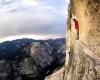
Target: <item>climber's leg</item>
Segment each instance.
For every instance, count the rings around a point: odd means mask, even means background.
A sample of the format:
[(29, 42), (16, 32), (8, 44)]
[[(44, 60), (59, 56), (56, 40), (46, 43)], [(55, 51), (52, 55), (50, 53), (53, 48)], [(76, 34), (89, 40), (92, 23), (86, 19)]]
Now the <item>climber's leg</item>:
[(79, 30), (78, 29), (74, 29), (76, 30), (76, 39), (79, 39)]

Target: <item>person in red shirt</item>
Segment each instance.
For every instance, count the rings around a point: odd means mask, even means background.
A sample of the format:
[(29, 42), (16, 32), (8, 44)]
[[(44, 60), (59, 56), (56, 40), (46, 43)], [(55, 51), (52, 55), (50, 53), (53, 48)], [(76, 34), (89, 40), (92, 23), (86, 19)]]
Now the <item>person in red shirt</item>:
[(77, 20), (75, 19), (73, 19), (74, 23), (77, 36), (77, 40), (79, 37), (79, 25)]

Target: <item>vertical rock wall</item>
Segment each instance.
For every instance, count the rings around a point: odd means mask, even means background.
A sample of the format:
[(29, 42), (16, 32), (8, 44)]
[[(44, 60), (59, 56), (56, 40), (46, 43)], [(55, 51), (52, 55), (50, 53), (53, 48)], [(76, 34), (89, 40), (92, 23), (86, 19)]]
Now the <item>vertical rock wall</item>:
[[(67, 45), (67, 49), (70, 50), (69, 57), (70, 58), (66, 60), (66, 63), (69, 63), (65, 65), (65, 79), (63, 80), (100, 80), (100, 0), (70, 0), (70, 3), (68, 12), (69, 14), (68, 13), (67, 26), (67, 41), (66, 39)], [(71, 26), (72, 28), (71, 24), (72, 14), (74, 14), (76, 16), (79, 23), (79, 40), (76, 40), (74, 33), (71, 30)]]
[(80, 28), (79, 31), (79, 40), (91, 50), (95, 53), (95, 55), (99, 56), (100, 58), (100, 0), (70, 0), (71, 2), (71, 14), (75, 14), (79, 23)]

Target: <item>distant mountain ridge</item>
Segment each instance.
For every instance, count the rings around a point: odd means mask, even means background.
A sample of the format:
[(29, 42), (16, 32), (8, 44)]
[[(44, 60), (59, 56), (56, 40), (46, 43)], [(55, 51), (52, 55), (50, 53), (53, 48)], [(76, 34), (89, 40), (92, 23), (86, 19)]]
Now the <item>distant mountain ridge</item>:
[(34, 42), (46, 42), (51, 46), (53, 47), (51, 48), (56, 48), (54, 49), (59, 50), (59, 48), (63, 45), (65, 45), (65, 38), (50, 39), (46, 40), (37, 40), (25, 38), (21, 39), (19, 39), (11, 41), (7, 41), (0, 43), (0, 59), (4, 58), (10, 60), (16, 59), (14, 58), (17, 56), (21, 56), (19, 55), (23, 54), (23, 49), (28, 46)]
[(16, 40), (9, 42), (2, 43), (2, 45), (0, 45), (0, 47), (4, 50), (0, 50), (3, 52), (4, 51), (8, 53), (1, 54), (0, 52), (0, 80), (44, 80), (46, 76), (50, 75), (55, 71), (62, 67), (63, 66), (65, 61), (66, 51), (65, 43), (62, 41), (65, 39), (59, 40), (61, 39), (57, 40), (37, 41), (33, 41), (33, 39), (31, 44), (31, 42), (27, 43), (28, 41), (32, 41), (27, 39), (26, 39), (22, 39), (20, 40)]

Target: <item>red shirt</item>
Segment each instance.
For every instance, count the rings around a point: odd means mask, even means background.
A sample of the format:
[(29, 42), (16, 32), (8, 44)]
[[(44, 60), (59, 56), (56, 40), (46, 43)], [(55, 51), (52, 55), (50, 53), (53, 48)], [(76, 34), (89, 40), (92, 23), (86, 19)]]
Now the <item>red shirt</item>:
[(75, 29), (76, 29), (80, 30), (79, 29), (78, 21), (74, 21), (75, 25)]

